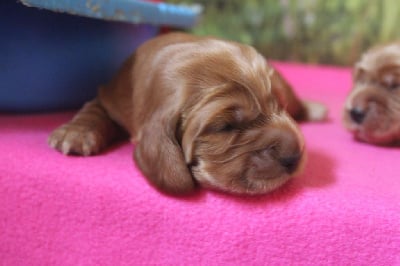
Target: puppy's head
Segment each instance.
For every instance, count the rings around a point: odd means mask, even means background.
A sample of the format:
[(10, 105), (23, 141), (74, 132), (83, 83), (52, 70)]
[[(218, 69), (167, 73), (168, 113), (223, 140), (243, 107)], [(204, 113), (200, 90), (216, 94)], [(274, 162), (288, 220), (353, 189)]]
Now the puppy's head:
[(400, 43), (397, 43), (374, 48), (364, 54), (361, 59), (355, 66), (353, 76), (354, 83), (353, 88), (348, 97), (345, 104), (344, 117), (344, 123), (347, 129), (353, 133), (356, 139), (370, 143), (380, 145), (389, 145), (397, 143), (400, 139)]
[(303, 139), (293, 120), (281, 109), (273, 96), (264, 100), (254, 97), (250, 89), (234, 83), (227, 83), (209, 93), (208, 98), (197, 103), (183, 123), (182, 146), (186, 162), (193, 176), (201, 185), (235, 193), (259, 194), (268, 192), (282, 185), (294, 174), (299, 171), (304, 160), (303, 149)]
[[(136, 149), (136, 159), (141, 169), (153, 184), (164, 192), (183, 193), (191, 191), (195, 184), (233, 193), (246, 194), (259, 194), (268, 192), (279, 187), (300, 171), (304, 162), (304, 143), (303, 138), (296, 124), (283, 108), (271, 87), (271, 75), (273, 71), (266, 63), (265, 59), (252, 48), (218, 41), (206, 41), (191, 51), (190, 59), (182, 63), (182, 59), (176, 62), (170, 60), (170, 65), (178, 65), (177, 69), (169, 72), (169, 80), (175, 81), (172, 85), (180, 90), (175, 89), (168, 104), (168, 109), (154, 115), (152, 121), (143, 128), (141, 138)], [(201, 50), (200, 55), (192, 54), (197, 50)]]

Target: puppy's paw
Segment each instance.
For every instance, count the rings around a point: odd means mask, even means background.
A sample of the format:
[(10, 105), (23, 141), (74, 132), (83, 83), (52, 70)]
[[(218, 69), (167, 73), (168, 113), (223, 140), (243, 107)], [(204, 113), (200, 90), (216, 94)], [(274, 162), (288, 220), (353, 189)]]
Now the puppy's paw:
[(303, 101), (303, 104), (305, 108), (305, 119), (308, 121), (323, 121), (327, 119), (328, 111), (328, 109), (324, 104), (316, 102), (310, 101)]
[(48, 144), (55, 149), (65, 154), (73, 154), (87, 156), (91, 155), (96, 154), (103, 148), (104, 144), (103, 137), (94, 129), (87, 125), (79, 125), (71, 123), (66, 123), (68, 124), (63, 125), (52, 132), (48, 139)]

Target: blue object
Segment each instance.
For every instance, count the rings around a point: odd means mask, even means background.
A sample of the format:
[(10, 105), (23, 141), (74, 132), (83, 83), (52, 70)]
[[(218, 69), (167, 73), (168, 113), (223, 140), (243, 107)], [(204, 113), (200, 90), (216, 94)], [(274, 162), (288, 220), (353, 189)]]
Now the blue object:
[(164, 3), (155, 3), (133, 0), (70, 0), (21, 0), (25, 5), (38, 7), (56, 11), (97, 18), (138, 23), (146, 23), (158, 25), (166, 25), (186, 28), (194, 26), (198, 21), (202, 11), (201, 6), (197, 5), (188, 6), (180, 5), (175, 5)]
[(0, 28), (0, 112), (40, 112), (78, 108), (86, 101), (96, 96), (98, 86), (109, 81), (112, 76), (126, 58), (142, 43), (158, 34), (159, 27), (147, 24), (132, 24), (116, 22), (111, 22), (29, 8), (12, 1), (0, 1), (0, 16), (2, 22)]

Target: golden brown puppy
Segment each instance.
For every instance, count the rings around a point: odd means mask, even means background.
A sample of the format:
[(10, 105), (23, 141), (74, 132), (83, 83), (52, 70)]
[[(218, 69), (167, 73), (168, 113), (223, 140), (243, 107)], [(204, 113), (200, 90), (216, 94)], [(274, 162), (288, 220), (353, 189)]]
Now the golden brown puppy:
[(255, 194), (265, 193), (279, 187), (300, 169), (304, 161), (304, 140), (293, 118), (318, 120), (325, 116), (325, 107), (315, 103), (301, 103), (286, 82), (266, 62), (264, 58), (251, 47), (232, 42), (209, 38), (202, 38), (175, 32), (155, 38), (142, 45), (125, 63), (119, 72), (109, 84), (100, 88), (98, 97), (85, 105), (72, 120), (54, 131), (49, 138), (50, 145), (65, 154), (91, 155), (99, 152), (110, 144), (118, 135), (122, 128), (129, 133), (132, 142), (136, 143), (134, 156), (138, 166), (151, 183), (164, 192), (176, 194), (188, 193), (194, 189), (196, 184), (229, 192)]
[(366, 142), (379, 145), (389, 145), (398, 144), (400, 140), (400, 42), (375, 47), (366, 52), (356, 64), (354, 70), (353, 77), (354, 83), (353, 88), (348, 97), (345, 104), (344, 117), (344, 123), (347, 129), (353, 133), (356, 139)]

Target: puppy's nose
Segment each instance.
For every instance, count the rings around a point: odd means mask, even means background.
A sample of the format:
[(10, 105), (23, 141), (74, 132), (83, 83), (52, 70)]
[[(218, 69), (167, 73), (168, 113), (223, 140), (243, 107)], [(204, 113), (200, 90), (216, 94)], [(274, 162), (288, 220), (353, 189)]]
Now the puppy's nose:
[(358, 108), (352, 108), (349, 112), (351, 118), (355, 123), (360, 124), (362, 123), (365, 117), (366, 113), (366, 112)]
[(279, 159), (279, 163), (284, 167), (289, 174), (293, 173), (297, 168), (300, 162), (301, 156), (301, 154), (296, 154), (296, 155), (285, 157)]

